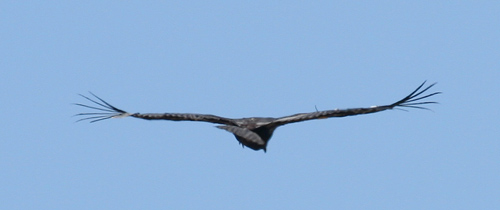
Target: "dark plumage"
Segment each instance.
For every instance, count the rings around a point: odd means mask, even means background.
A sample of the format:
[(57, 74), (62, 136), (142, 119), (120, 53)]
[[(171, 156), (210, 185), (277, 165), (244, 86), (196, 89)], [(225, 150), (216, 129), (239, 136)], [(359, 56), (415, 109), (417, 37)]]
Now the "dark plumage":
[(333, 110), (319, 111), (308, 113), (301, 113), (278, 118), (260, 117), (243, 118), (235, 119), (221, 117), (214, 115), (183, 113), (144, 113), (146, 114), (136, 113), (132, 114), (117, 108), (111, 105), (102, 99), (91, 93), (97, 100), (82, 95), (80, 95), (98, 106), (92, 106), (76, 103), (76, 105), (96, 110), (103, 111), (98, 113), (81, 113), (76, 115), (85, 116), (89, 116), (77, 121), (88, 120), (92, 120), (89, 122), (95, 122), (111, 118), (129, 117), (127, 116), (149, 120), (195, 121), (212, 122), (210, 123), (223, 124), (216, 127), (232, 133), (241, 144), (254, 150), (258, 150), (262, 149), (266, 151), (267, 144), (273, 133), (276, 128), (286, 124), (315, 119), (321, 119), (333, 117), (342, 117), (355, 115), (372, 113), (400, 107), (428, 109), (420, 105), (437, 103), (432, 101), (421, 101), (421, 100), (441, 93), (435, 92), (428, 94), (423, 94), (429, 89), (435, 85), (435, 83), (424, 88), (425, 82), (407, 96), (400, 100), (389, 105), (377, 106), (366, 108), (337, 109)]

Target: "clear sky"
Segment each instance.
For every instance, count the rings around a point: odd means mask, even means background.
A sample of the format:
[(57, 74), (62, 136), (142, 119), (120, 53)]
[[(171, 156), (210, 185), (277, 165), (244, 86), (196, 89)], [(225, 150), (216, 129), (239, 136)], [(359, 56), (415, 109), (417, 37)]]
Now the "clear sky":
[[(0, 111), (0, 209), (493, 209), (500, 207), (500, 96), (500, 3), (496, 1), (355, 1), (207, 1), (1, 1), (0, 6)], [(407, 94), (425, 80), (438, 83), (433, 90), (445, 92), (432, 98), (441, 104), (427, 106), (433, 110), (393, 110), (369, 115), (304, 122), (277, 128), (266, 153), (241, 147), (232, 135), (207, 123), (191, 122), (146, 121), (132, 118), (107, 120), (96, 123), (79, 122), (71, 115), (88, 110), (70, 104), (86, 102), (77, 94), (91, 91), (119, 108), (132, 112), (184, 112), (214, 114), (227, 117), (278, 117), (296, 113), (320, 110), (390, 104)]]

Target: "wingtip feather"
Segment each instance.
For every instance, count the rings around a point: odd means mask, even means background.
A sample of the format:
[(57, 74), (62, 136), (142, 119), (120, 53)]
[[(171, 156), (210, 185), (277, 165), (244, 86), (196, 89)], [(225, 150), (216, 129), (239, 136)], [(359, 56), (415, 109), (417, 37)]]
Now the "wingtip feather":
[(431, 110), (431, 109), (424, 107), (418, 105), (432, 104), (436, 104), (439, 102), (431, 101), (422, 101), (420, 100), (425, 99), (431, 97), (435, 95), (442, 94), (442, 92), (435, 92), (425, 95), (422, 96), (422, 94), (426, 93), (428, 90), (437, 84), (436, 82), (431, 84), (424, 88), (423, 88), (427, 81), (425, 81), (421, 84), (413, 91), (408, 95), (402, 99), (390, 105), (389, 108), (401, 107), (414, 108), (420, 109)]
[(89, 91), (89, 92), (92, 96), (96, 98), (97, 99), (93, 99), (84, 95), (80, 94), (77, 94), (89, 101), (95, 104), (97, 106), (93, 106), (79, 103), (73, 103), (73, 105), (84, 107), (90, 109), (97, 110), (103, 112), (97, 112), (79, 113), (73, 116), (89, 116), (91, 117), (87, 117), (77, 120), (76, 122), (84, 121), (86, 120), (90, 120), (90, 123), (96, 122), (112, 118), (121, 118), (131, 116), (132, 114), (117, 108), (113, 106), (99, 97), (93, 93)]

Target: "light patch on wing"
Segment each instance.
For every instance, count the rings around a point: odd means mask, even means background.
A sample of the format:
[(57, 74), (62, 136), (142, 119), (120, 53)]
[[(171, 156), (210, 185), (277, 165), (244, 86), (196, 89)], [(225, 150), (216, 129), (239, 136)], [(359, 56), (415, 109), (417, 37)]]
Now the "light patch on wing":
[(295, 114), (297, 115), (293, 115), (288, 117), (281, 118), (275, 121), (280, 122), (284, 122), (288, 121), (293, 120), (302, 116), (308, 115), (306, 114)]
[[(326, 116), (319, 116), (319, 117), (315, 119), (327, 119), (330, 117)], [(333, 111), (337, 111), (340, 109), (336, 108), (338, 109), (334, 109)]]
[(129, 113), (120, 113), (122, 114), (117, 114), (117, 115), (110, 117), (113, 118), (123, 118), (133, 115)]

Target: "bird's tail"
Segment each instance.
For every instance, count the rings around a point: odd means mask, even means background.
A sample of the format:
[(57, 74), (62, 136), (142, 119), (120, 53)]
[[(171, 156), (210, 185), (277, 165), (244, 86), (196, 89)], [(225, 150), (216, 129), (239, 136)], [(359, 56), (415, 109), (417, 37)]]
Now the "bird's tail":
[(77, 122), (86, 120), (90, 120), (91, 123), (111, 118), (118, 118), (127, 117), (133, 114), (131, 114), (123, 110), (117, 108), (111, 105), (91, 92), (89, 92), (92, 96), (96, 98), (98, 100), (92, 99), (90, 98), (81, 94), (79, 94), (79, 95), (93, 103), (97, 105), (96, 106), (92, 106), (78, 103), (74, 103), (74, 105), (80, 106), (91, 109), (100, 111), (102, 112), (86, 113), (81, 113), (74, 115), (77, 116), (88, 116), (81, 119), (77, 120)]

